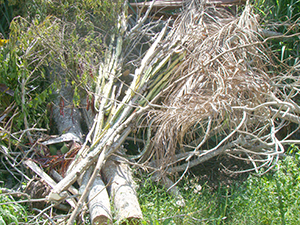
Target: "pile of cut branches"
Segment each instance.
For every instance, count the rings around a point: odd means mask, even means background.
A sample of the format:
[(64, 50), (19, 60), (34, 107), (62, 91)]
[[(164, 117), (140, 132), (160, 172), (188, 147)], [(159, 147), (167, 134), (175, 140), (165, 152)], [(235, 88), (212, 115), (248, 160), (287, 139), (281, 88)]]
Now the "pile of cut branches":
[[(147, 23), (148, 16), (155, 1), (151, 4), (143, 17), (136, 20), (127, 17), (127, 3), (125, 0), (116, 26), (107, 46), (103, 46), (104, 53), (97, 67), (88, 60), (80, 61), (79, 70), (84, 70), (83, 75), (90, 72), (90, 67), (97, 71), (92, 78), (82, 82), (84, 93), (80, 94), (88, 100), (84, 108), (69, 107), (65, 109), (65, 102), (72, 103), (75, 95), (73, 81), (80, 82), (76, 76), (67, 76), (56, 92), (59, 97), (55, 100), (53, 114), (60, 136), (42, 142), (39, 140), (25, 155), (31, 155), (33, 160), (29, 159), (24, 162), (49, 185), (47, 200), (56, 203), (51, 206), (64, 207), (58, 204), (66, 201), (72, 207), (71, 216), (67, 216), (68, 224), (72, 224), (80, 212), (86, 211), (86, 204), (89, 208), (92, 224), (105, 223), (112, 220), (107, 188), (113, 201), (115, 209), (118, 213), (115, 218), (119, 222), (125, 220), (134, 221), (142, 219), (128, 164), (147, 170), (152, 177), (162, 181), (167, 188), (177, 194), (175, 186), (180, 179), (174, 183), (168, 178), (181, 171), (181, 178), (190, 168), (221, 154), (226, 154), (251, 163), (254, 168), (246, 170), (264, 174), (275, 165), (280, 155), (284, 153), (284, 145), (298, 142), (292, 139), (298, 128), (300, 111), (297, 102), (299, 76), (299, 66), (296, 65), (283, 75), (278, 76), (269, 72), (273, 70), (272, 55), (266, 44), (270, 38), (279, 38), (279, 36), (265, 37), (269, 32), (261, 28), (257, 17), (247, 4), (240, 16), (234, 16), (225, 9), (206, 4), (201, 4), (197, 1), (190, 1), (175, 21), (161, 21)], [(60, 165), (69, 167), (59, 175), (53, 167), (48, 175), (39, 167), (36, 148), (48, 152), (55, 151), (52, 145), (62, 143), (58, 151), (62, 157), (56, 157), (65, 163), (69, 157), (73, 161)], [(40, 34), (33, 43), (37, 45), (37, 50), (41, 52), (41, 46), (54, 52), (56, 47), (53, 43), (64, 38), (66, 25), (63, 25), (53, 40), (49, 40)], [(59, 54), (63, 61), (58, 64), (48, 64), (53, 71), (63, 71), (66, 58), (65, 54)], [(84, 140), (80, 120), (84, 117), (89, 131)], [(281, 138), (283, 129), (292, 122), (293, 130), (288, 132)], [(5, 157), (12, 158), (10, 150), (3, 146), (1, 150)], [(124, 149), (126, 142), (132, 143), (137, 149)], [(76, 182), (80, 185), (79, 190), (71, 186)], [(54, 20), (53, 24), (60, 26), (61, 20)], [(141, 150), (136, 146), (139, 141)]]

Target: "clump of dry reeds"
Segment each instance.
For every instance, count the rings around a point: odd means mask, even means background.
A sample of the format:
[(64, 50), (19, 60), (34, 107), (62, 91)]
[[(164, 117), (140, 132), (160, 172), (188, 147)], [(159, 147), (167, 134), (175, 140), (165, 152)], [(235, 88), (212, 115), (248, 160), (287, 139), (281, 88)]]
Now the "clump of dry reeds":
[(164, 108), (150, 112), (156, 127), (155, 137), (153, 139), (153, 148), (159, 161), (160, 169), (172, 172), (185, 170), (217, 155), (225, 152), (239, 158), (252, 161), (255, 170), (266, 165), (271, 166), (273, 161), (283, 150), (274, 133), (275, 128), (273, 115), (268, 108), (272, 100), (273, 87), (267, 70), (270, 63), (259, 32), (259, 25), (256, 17), (248, 5), (239, 17), (234, 17), (225, 10), (212, 7), (205, 7), (192, 3), (175, 24), (169, 35), (171, 42), (180, 41), (180, 45), (186, 55), (180, 67), (176, 71), (173, 80), (165, 91), (163, 101)]

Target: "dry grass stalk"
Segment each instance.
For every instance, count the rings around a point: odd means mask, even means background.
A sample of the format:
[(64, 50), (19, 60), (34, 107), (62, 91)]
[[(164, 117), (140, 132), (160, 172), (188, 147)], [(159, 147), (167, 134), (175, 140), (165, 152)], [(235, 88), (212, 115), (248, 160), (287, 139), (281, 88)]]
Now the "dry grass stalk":
[[(150, 115), (155, 121), (156, 132), (153, 142), (159, 164), (159, 169), (164, 170), (178, 160), (177, 154), (188, 153), (185, 157), (181, 157), (180, 161), (187, 161), (192, 160), (190, 164), (184, 164), (179, 167), (185, 170), (187, 166), (194, 166), (201, 162), (200, 158), (209, 156), (206, 160), (229, 149), (235, 149), (238, 154), (252, 151), (242, 155), (260, 165), (270, 165), (284, 149), (274, 134), (274, 118), (270, 112), (268, 103), (272, 102), (271, 94), (274, 88), (267, 72), (267, 65), (270, 64), (261, 36), (258, 34), (259, 26), (256, 16), (252, 13), (251, 8), (247, 5), (241, 16), (236, 18), (232, 16), (225, 10), (212, 7), (205, 8), (194, 1), (187, 10), (178, 19), (169, 34), (170, 41), (181, 42), (181, 47), (187, 53), (181, 66), (175, 72), (174, 77), (180, 77), (170, 82), (163, 101), (164, 109), (153, 110)], [(263, 144), (263, 148), (253, 150), (259, 144)], [(232, 143), (230, 148), (223, 149), (225, 146), (229, 147), (228, 143)], [(174, 168), (168, 171), (179, 171)], [(259, 155), (263, 151), (265, 156)], [(250, 111), (246, 108), (254, 108)]]
[[(122, 48), (126, 47), (122, 43), (112, 51), (100, 68), (96, 97), (103, 100), (97, 107), (97, 120), (94, 124), (82, 149), (86, 149), (86, 143), (91, 142), (91, 149), (83, 155), (78, 154), (80, 160), (63, 180), (53, 185), (52, 198), (60, 201), (60, 194), (78, 179), (79, 175), (83, 173), (97, 161), (97, 168), (88, 183), (92, 186), (107, 158), (117, 151), (132, 130), (132, 124), (137, 121), (141, 123), (141, 115), (146, 112), (148, 118), (146, 148), (138, 155), (130, 159), (139, 159), (144, 162), (155, 153), (159, 163), (152, 170), (159, 169), (168, 173), (185, 172), (191, 167), (208, 160), (217, 155), (225, 153), (239, 159), (251, 162), (254, 170), (258, 172), (261, 167), (271, 168), (284, 150), (283, 144), (299, 143), (299, 140), (292, 140), (293, 134), (299, 130), (299, 120), (300, 109), (294, 98), (299, 93), (299, 78), (292, 73), (300, 72), (298, 63), (285, 74), (272, 78), (268, 73), (268, 66), (272, 66), (264, 45), (267, 39), (263, 39), (259, 33), (261, 31), (256, 18), (248, 5), (242, 15), (236, 18), (224, 10), (211, 7), (204, 7), (195, 0), (190, 5), (175, 22), (172, 29), (168, 31), (169, 27), (165, 26), (160, 34), (157, 34), (149, 50), (145, 53), (141, 51), (138, 59), (132, 63), (136, 69), (133, 80), (127, 87), (127, 91), (122, 99), (118, 99), (116, 82), (120, 81), (123, 58)], [(21, 153), (9, 152), (6, 147), (1, 146), (1, 150), (8, 164), (24, 177), (27, 177), (15, 167), (20, 161)], [(120, 35), (118, 41), (122, 42), (122, 37), (141, 39), (147, 28), (141, 25), (124, 35)], [(69, 221), (71, 225), (88, 195), (89, 185), (87, 185)], [(278, 132), (290, 123), (298, 125), (293, 131), (287, 131), (282, 141), (278, 137)], [(43, 42), (41, 46), (46, 49), (49, 44), (46, 36), (39, 34)], [(31, 128), (21, 131), (19, 142), (29, 132)], [(0, 130), (13, 136), (6, 126)], [(54, 20), (52, 24), (60, 24), (62, 21)], [(170, 191), (174, 185), (168, 181)], [(288, 37), (277, 34), (278, 38)], [(146, 111), (151, 108), (150, 114)], [(136, 46), (138, 41), (134, 40)]]

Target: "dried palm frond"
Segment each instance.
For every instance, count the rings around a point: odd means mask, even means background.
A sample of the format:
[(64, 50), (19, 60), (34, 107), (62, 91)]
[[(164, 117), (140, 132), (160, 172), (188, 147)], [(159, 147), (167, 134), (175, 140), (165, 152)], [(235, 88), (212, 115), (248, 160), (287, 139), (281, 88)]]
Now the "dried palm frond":
[(259, 26), (256, 16), (252, 13), (251, 8), (247, 5), (241, 16), (236, 18), (229, 14), (226, 10), (213, 7), (204, 7), (193, 1), (188, 9), (179, 17), (169, 35), (171, 42), (180, 41), (180, 46), (186, 53), (181, 65), (174, 73), (174, 78), (165, 91), (162, 104), (166, 107), (151, 111), (150, 115), (154, 117), (155, 135), (153, 139), (153, 147), (161, 169), (165, 170), (170, 165), (185, 159), (188, 163), (172, 168), (168, 171), (178, 171), (199, 164), (207, 155), (211, 157), (226, 151), (237, 155), (243, 159), (252, 161), (255, 169), (263, 165), (270, 165), (279, 153), (283, 151), (274, 134), (274, 120), (268, 107), (272, 102), (272, 85), (268, 71), (269, 60), (261, 37), (258, 32)]

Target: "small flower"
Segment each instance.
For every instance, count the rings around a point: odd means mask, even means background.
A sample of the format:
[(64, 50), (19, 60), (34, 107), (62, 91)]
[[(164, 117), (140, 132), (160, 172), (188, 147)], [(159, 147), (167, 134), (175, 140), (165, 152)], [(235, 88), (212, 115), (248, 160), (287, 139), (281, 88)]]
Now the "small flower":
[(9, 40), (7, 39), (0, 39), (0, 46), (3, 46), (9, 42)]

